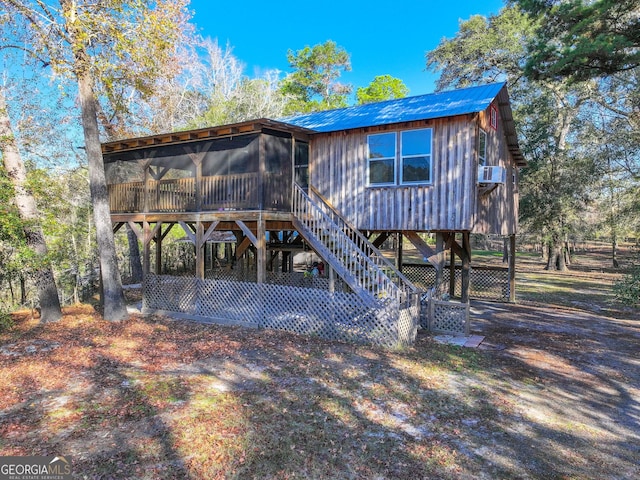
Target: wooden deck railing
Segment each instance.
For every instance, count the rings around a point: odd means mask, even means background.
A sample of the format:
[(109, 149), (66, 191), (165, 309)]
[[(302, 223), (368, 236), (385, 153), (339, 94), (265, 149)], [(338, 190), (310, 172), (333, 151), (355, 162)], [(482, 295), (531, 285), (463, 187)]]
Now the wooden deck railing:
[(202, 210), (235, 209), (243, 210), (241, 209), (257, 208), (258, 204), (258, 177), (257, 173), (250, 173), (246, 174), (239, 174), (224, 176), (213, 176), (203, 177), (201, 182)]
[[(198, 207), (196, 183), (194, 177), (168, 180), (149, 180), (145, 196), (145, 182), (134, 182), (109, 185), (110, 208), (112, 213), (159, 212), (183, 212), (196, 211)], [(249, 173), (221, 176), (205, 176), (200, 181), (200, 208), (205, 211), (230, 209), (228, 210), (258, 209), (260, 204), (257, 173)]]

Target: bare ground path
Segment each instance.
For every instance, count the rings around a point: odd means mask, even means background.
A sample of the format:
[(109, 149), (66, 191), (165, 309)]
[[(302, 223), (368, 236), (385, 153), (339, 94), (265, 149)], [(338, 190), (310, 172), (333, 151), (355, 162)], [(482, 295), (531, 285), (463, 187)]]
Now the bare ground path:
[[(475, 302), (473, 306), (475, 331), (487, 337), (484, 347), (493, 351), (494, 363), (510, 381), (511, 394), (515, 403), (509, 431), (504, 445), (495, 452), (496, 457), (508, 463), (525, 459), (533, 476), (544, 477), (552, 472), (568, 478), (597, 478), (597, 468), (602, 468), (602, 478), (639, 478), (640, 471), (640, 323), (637, 319), (609, 317), (577, 309), (523, 305), (506, 305)], [(622, 311), (618, 316), (629, 316)]]

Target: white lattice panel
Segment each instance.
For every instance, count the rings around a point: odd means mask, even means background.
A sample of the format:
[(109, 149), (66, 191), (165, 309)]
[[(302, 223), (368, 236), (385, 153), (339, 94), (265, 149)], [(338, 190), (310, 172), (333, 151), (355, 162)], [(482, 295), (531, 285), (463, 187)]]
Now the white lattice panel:
[(258, 284), (246, 282), (223, 280), (204, 280), (199, 282), (198, 301), (199, 306), (197, 315), (210, 318), (227, 320), (231, 322), (260, 324), (261, 308), (261, 291)]
[(463, 335), (469, 335), (469, 304), (465, 303), (449, 302), (429, 299), (429, 330), (435, 333), (441, 333)]
[(330, 288), (328, 277), (306, 275), (302, 272), (267, 272), (266, 279), (266, 283), (278, 285), (295, 286), (313, 288), (327, 290)]
[(144, 284), (144, 307), (148, 310), (161, 310), (245, 324), (252, 323), (258, 326), (284, 330), (307, 335), (315, 335), (326, 339), (379, 345), (392, 348), (411, 345), (415, 339), (418, 317), (418, 307), (416, 301), (399, 308), (396, 301), (389, 299), (372, 304), (352, 293), (332, 292), (322, 289), (221, 280), (200, 280), (182, 277), (157, 276), (149, 274)]

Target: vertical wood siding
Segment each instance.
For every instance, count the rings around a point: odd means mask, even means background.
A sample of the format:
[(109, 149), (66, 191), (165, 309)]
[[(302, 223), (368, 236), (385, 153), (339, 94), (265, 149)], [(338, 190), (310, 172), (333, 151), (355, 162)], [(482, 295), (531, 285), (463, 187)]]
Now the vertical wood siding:
[[(412, 230), (419, 231), (442, 230), (469, 230), (472, 225), (472, 214), (475, 203), (475, 173), (469, 168), (474, 162), (474, 123), (470, 117), (462, 116), (454, 118), (410, 123), (399, 128), (358, 130), (314, 136), (311, 146), (311, 181), (349, 221), (364, 230)], [(432, 150), (433, 180), (431, 185), (380, 187), (367, 187), (367, 135), (380, 131), (396, 131), (426, 127), (433, 128), (433, 146)]]
[[(479, 196), (476, 217), (473, 231), (479, 233), (508, 235), (517, 233), (518, 205), (518, 193), (517, 189), (518, 171), (507, 145), (497, 101), (493, 102), (498, 114), (497, 131), (490, 126), (490, 108), (479, 114), (479, 126), (488, 133), (487, 152), (487, 165), (501, 166), (506, 168), (506, 183), (499, 186), (488, 194)], [(513, 178), (514, 173), (517, 177), (514, 185)]]

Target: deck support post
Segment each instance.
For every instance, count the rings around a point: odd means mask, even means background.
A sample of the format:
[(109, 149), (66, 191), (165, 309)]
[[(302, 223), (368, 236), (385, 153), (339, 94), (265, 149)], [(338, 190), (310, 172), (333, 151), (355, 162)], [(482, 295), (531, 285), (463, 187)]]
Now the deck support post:
[(195, 234), (196, 238), (195, 244), (196, 252), (196, 278), (200, 279), (204, 279), (205, 267), (205, 252), (203, 247), (205, 243), (204, 238), (204, 225), (199, 219), (196, 223), (196, 230)]
[[(143, 164), (144, 177), (143, 181), (144, 185), (143, 200), (143, 204), (142, 208), (144, 213), (148, 213), (150, 208), (150, 198), (149, 198), (151, 194), (150, 189), (150, 160), (146, 160)], [(149, 273), (146, 270), (145, 273)]]
[(160, 275), (162, 272), (162, 242), (163, 238), (162, 229), (162, 222), (158, 222), (158, 226), (157, 231), (155, 238), (156, 245), (155, 266), (155, 271), (156, 275)]
[(397, 232), (396, 235), (397, 246), (396, 253), (396, 267), (401, 273), (402, 271), (403, 257), (403, 236), (402, 232)]
[(516, 299), (515, 291), (516, 289), (515, 272), (516, 274), (516, 236), (517, 235), (513, 234), (509, 236), (509, 298), (509, 302), (515, 303)]
[(256, 245), (257, 255), (256, 253), (257, 261), (257, 283), (266, 283), (267, 250), (266, 247), (266, 222), (261, 214), (257, 222), (257, 233), (256, 237), (257, 241)]
[(461, 300), (464, 304), (469, 302), (470, 278), (471, 252), (470, 233), (467, 231), (462, 233), (462, 287)]
[[(455, 295), (456, 280), (455, 275), (456, 257), (453, 245), (451, 246), (450, 253), (449, 278), (449, 293), (450, 297), (454, 297)], [(453, 243), (455, 241), (455, 233), (451, 233), (454, 237)]]
[(146, 219), (143, 223), (143, 236), (142, 234), (143, 242), (143, 274), (145, 278), (150, 272), (150, 238), (149, 240), (150, 226)]
[(439, 287), (442, 282), (444, 265), (446, 256), (444, 252), (445, 246), (444, 236), (443, 232), (436, 232), (436, 255), (434, 256), (435, 260), (436, 276), (435, 282), (436, 294), (438, 293)]

